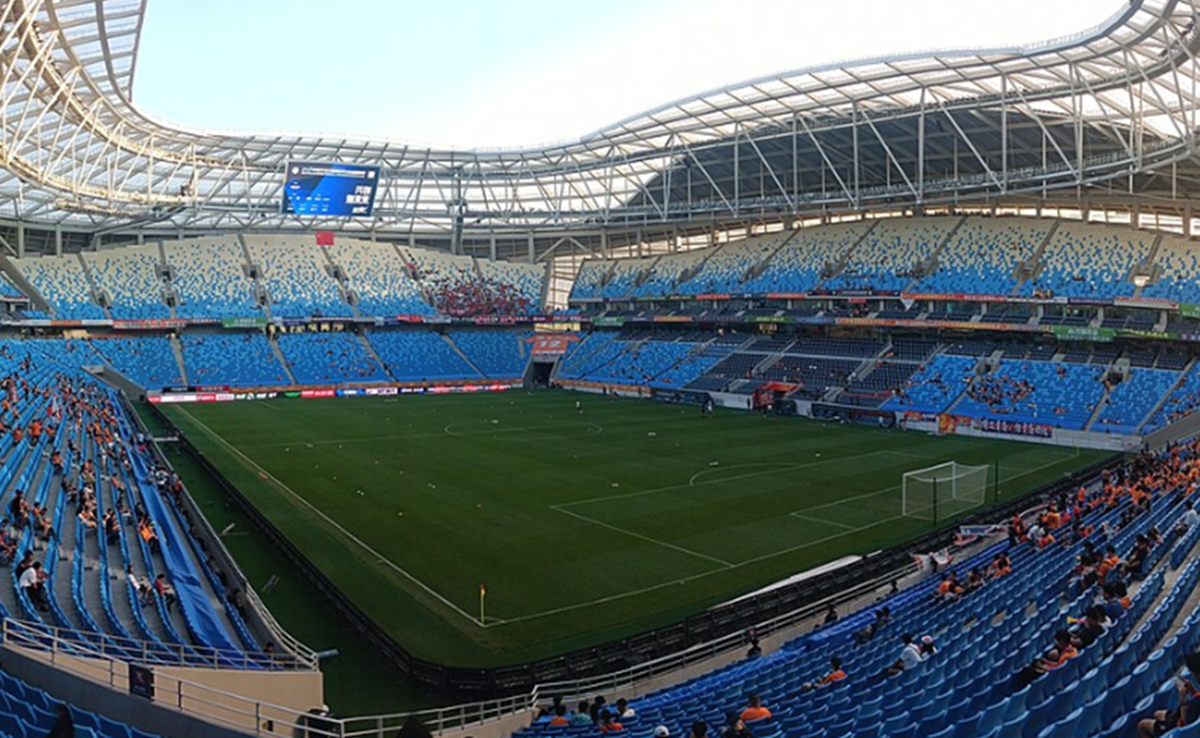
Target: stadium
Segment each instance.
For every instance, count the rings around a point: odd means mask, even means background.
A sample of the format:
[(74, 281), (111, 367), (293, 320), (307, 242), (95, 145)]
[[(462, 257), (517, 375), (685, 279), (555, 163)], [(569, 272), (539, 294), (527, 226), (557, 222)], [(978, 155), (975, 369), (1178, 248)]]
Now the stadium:
[(588, 738), (614, 732), (634, 738), (1069, 737), (1200, 734), (1200, 597), (1200, 305), (1199, 4), (1190, 0), (1115, 0), (1107, 21), (1065, 37), (1003, 48), (962, 48), (826, 63), (748, 80), (673, 101), (556, 145), (501, 149), (440, 147), (328, 135), (221, 133), (159, 119), (133, 103), (146, 0), (6, 0), (0, 32), (0, 481), (0, 683), (0, 736), (242, 736)]

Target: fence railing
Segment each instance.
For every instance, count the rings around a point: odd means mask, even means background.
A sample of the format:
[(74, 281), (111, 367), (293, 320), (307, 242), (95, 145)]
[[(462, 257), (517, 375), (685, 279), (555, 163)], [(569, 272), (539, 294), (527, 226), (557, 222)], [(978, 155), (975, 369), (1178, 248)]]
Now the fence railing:
[[(310, 736), (314, 738), (339, 738), (345, 734), (342, 721), (261, 700), (257, 700), (178, 677), (168, 671), (153, 669), (160, 664), (147, 663), (153, 672), (153, 700), (156, 705), (194, 718), (256, 736)], [(42, 653), (51, 665), (62, 671), (122, 692), (129, 692), (129, 661), (116, 658), (93, 643), (59, 637), (53, 628), (6, 619), (0, 622), (0, 634), (5, 645)]]
[(28, 643), (43, 642), (56, 645), (62, 649), (73, 648), (81, 652), (122, 662), (150, 667), (159, 666), (244, 671), (250, 670), (271, 671), (315, 671), (311, 664), (286, 652), (271, 653), (212, 648), (198, 645), (167, 644), (62, 628), (34, 622), (5, 618), (0, 626), (0, 634), (16, 633)]

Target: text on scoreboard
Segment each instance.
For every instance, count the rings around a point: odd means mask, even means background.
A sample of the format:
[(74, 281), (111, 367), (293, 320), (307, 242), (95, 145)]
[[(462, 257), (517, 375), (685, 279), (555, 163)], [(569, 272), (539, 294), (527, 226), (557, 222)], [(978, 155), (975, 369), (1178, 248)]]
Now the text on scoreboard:
[(283, 214), (320, 215), (338, 217), (366, 217), (371, 215), (380, 172), (378, 167), (336, 163), (289, 162), (287, 168), (282, 207)]

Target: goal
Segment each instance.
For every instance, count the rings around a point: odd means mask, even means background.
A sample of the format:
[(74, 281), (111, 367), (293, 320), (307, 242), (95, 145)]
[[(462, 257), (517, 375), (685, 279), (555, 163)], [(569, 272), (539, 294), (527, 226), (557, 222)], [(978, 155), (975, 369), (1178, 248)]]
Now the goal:
[(989, 466), (967, 466), (954, 461), (906, 472), (902, 481), (902, 515), (938, 521), (985, 503), (989, 472)]

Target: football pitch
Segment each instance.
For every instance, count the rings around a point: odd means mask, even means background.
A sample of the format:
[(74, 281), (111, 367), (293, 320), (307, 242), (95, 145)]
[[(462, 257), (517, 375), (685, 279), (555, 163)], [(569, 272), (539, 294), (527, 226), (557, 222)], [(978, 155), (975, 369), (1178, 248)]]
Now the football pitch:
[(868, 553), (929, 531), (931, 520), (902, 516), (900, 484), (904, 472), (944, 462), (998, 466), (1001, 500), (1032, 490), (1103, 458), (1099, 452), (994, 440), (926, 435), (723, 410), (703, 419), (697, 408), (562, 392), (516, 390), (504, 393), (225, 403), (161, 407), (181, 431), (350, 599), (414, 655), (451, 665), (492, 666), (543, 658), (660, 626), (844, 555)]

